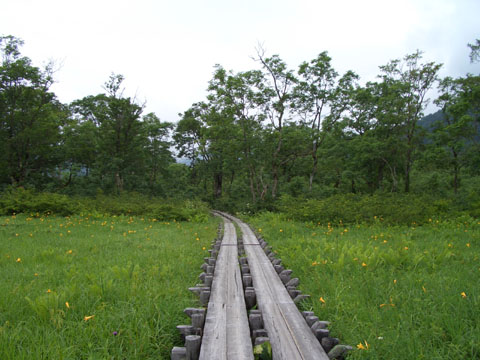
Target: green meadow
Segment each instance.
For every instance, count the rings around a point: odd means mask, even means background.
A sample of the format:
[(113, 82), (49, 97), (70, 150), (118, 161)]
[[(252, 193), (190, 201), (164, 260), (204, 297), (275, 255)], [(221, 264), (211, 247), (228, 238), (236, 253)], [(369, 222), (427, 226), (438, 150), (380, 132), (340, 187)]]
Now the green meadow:
[(300, 290), (312, 296), (301, 304), (302, 310), (313, 310), (320, 319), (330, 321), (331, 334), (356, 349), (349, 354), (349, 359), (480, 359), (480, 222), (472, 221), (464, 223), (431, 220), (424, 226), (386, 226), (377, 218), (372, 225), (335, 225), (322, 226), (312, 223), (291, 222), (279, 215), (265, 214), (249, 220), (278, 254), (285, 267), (294, 270), (293, 276), (300, 279)]
[[(187, 289), (197, 283), (200, 266), (215, 235), (219, 220), (213, 217), (201, 222), (157, 221), (148, 217), (110, 216), (80, 216), (62, 217), (22, 215), (0, 217), (0, 359), (169, 359), (171, 347), (182, 345), (176, 326), (190, 321), (183, 313), (184, 308), (198, 305), (197, 299)], [(300, 278), (300, 290), (312, 296), (300, 305), (302, 310), (313, 310), (321, 319), (330, 321), (331, 334), (354, 348), (348, 359), (480, 359), (480, 307), (478, 279), (480, 275), (480, 225), (477, 221), (453, 222), (432, 220), (421, 226), (390, 226), (377, 219), (368, 225), (329, 225), (292, 221), (278, 214), (264, 213), (248, 220), (276, 251), (286, 267), (294, 270), (293, 276)]]
[(140, 217), (90, 216), (57, 217), (18, 215), (0, 218), (0, 333), (0, 359), (168, 359), (172, 346), (182, 344), (175, 326), (191, 321), (182, 313), (184, 308), (197, 305), (197, 300), (187, 289), (196, 283), (203, 257), (208, 254), (207, 249), (216, 234), (218, 220), (212, 218), (205, 222), (162, 222)]

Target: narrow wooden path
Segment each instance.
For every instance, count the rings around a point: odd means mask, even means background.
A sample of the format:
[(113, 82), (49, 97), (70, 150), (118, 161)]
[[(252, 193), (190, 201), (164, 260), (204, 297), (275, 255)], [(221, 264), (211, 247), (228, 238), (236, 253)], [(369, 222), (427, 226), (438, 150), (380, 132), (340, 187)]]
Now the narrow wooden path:
[(278, 360), (314, 359), (319, 360), (328, 359), (327, 355), (307, 324), (304, 318), (291, 298), (269, 259), (261, 247), (256, 237), (248, 225), (236, 218), (229, 217), (238, 224), (242, 231), (245, 250), (253, 280), (253, 284), (256, 294), (258, 307), (262, 313), (263, 319), (272, 348), (273, 359)]
[[(205, 309), (188, 308), (184, 311), (192, 317), (192, 325), (181, 325), (177, 327), (185, 337), (186, 348), (175, 347), (172, 351), (172, 359), (203, 360), (253, 360), (254, 356), (252, 343), (270, 342), (273, 360), (326, 360), (336, 358), (332, 353), (326, 354), (323, 345), (332, 350), (334, 343), (338, 345), (338, 339), (329, 338), (324, 325), (312, 312), (300, 313), (292, 297), (303, 298), (295, 289), (299, 279), (290, 279), (291, 270), (284, 270), (268, 249), (264, 249), (266, 244), (263, 240), (259, 241), (249, 226), (237, 218), (221, 212), (215, 212), (215, 215), (222, 217), (224, 222), (224, 233), (222, 242), (217, 238), (210, 258), (206, 258), (202, 268), (206, 271), (199, 276), (203, 283), (189, 289), (199, 294), (201, 303), (208, 308), (205, 315)], [(241, 230), (243, 243), (240, 244), (240, 252), (245, 257), (239, 257), (237, 237), (233, 222), (237, 224)], [(324, 340), (333, 344), (329, 347)], [(205, 320), (203, 329), (199, 326)], [(256, 301), (257, 309), (252, 309)]]
[(225, 219), (224, 236), (216, 262), (212, 288), (207, 310), (200, 356), (200, 360), (235, 359), (242, 360), (253, 359), (253, 351), (244, 296), (242, 281), (238, 260), (237, 238), (234, 226), (229, 220)]

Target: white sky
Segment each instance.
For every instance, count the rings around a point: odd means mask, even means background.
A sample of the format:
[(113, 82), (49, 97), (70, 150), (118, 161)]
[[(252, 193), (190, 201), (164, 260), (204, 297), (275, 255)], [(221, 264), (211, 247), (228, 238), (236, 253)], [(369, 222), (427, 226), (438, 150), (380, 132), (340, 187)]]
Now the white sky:
[(63, 65), (56, 74), (56, 83), (52, 89), (61, 101), (66, 103), (90, 95), (102, 93), (102, 86), (112, 72), (125, 75), (126, 94), (147, 102), (146, 112), (154, 112), (164, 121), (178, 121), (177, 114), (188, 109), (192, 103), (205, 100), (206, 90), (215, 64), (220, 64), (228, 70), (243, 71), (258, 68), (258, 64), (251, 59), (258, 43), (262, 43), (268, 55), (278, 54), (295, 71), (301, 62), (313, 59), (322, 51), (328, 51), (335, 69), (341, 73), (351, 69), (360, 74), (362, 82), (375, 79), (379, 66), (419, 49), (425, 52), (425, 60), (443, 63), (442, 76), (464, 76), (467, 72), (480, 74), (480, 64), (470, 65), (468, 44), (480, 37), (480, 0), (236, 0), (82, 0), (0, 0), (0, 35), (13, 35), (26, 41), (21, 53), (31, 58), (36, 65), (41, 65), (51, 59)]

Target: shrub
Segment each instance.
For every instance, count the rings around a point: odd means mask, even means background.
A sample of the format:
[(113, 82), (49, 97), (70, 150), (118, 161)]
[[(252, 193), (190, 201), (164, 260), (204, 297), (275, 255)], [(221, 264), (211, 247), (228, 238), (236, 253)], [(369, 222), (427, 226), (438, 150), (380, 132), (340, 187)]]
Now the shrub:
[(444, 199), (436, 200), (432, 197), (409, 194), (398, 194), (390, 193), (386, 194), (363, 195), (347, 194), (335, 195), (322, 200), (293, 198), (288, 196), (283, 196), (278, 205), (278, 209), (290, 218), (298, 220), (318, 223), (324, 225), (328, 223), (366, 223), (373, 222), (377, 219), (388, 224), (423, 224), (434, 218), (445, 216), (452, 211), (452, 202)]

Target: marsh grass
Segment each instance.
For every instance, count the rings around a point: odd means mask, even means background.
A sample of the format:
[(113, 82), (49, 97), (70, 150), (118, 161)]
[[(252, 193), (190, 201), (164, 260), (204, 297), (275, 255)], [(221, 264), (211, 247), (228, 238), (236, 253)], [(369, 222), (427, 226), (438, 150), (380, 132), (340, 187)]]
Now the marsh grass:
[(181, 345), (176, 325), (189, 322), (182, 310), (186, 307), (197, 305), (197, 301), (187, 288), (196, 284), (200, 266), (207, 253), (202, 247), (208, 247), (216, 232), (218, 220), (212, 218), (205, 222), (161, 222), (139, 217), (74, 216), (65, 218), (58, 217), (18, 215), (0, 218), (0, 342), (0, 359), (167, 359), (173, 345)]
[(331, 322), (331, 333), (345, 343), (354, 346), (355, 350), (350, 354), (349, 359), (480, 359), (480, 288), (478, 280), (480, 276), (480, 226), (479, 222), (461, 223), (438, 222), (431, 220), (428, 225), (419, 227), (415, 225), (389, 227), (376, 220), (373, 225), (338, 226), (334, 227), (289, 221), (278, 215), (265, 214), (249, 220), (262, 234), (283, 261), (284, 266), (294, 270), (294, 276), (300, 278), (300, 289), (312, 297), (301, 305), (304, 309), (313, 310), (320, 318)]

